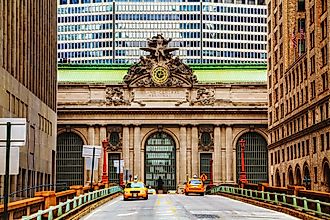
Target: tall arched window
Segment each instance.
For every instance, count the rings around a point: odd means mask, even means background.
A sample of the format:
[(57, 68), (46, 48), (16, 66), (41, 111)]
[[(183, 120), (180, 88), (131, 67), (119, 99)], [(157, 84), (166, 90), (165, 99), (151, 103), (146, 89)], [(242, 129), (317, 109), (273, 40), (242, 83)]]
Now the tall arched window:
[(293, 173), (291, 165), (288, 170), (288, 173), (289, 185), (294, 185), (294, 180)]
[(295, 169), (296, 183), (296, 185), (302, 185), (301, 170), (298, 164)]
[(77, 134), (70, 132), (60, 134), (57, 138), (57, 148), (56, 171), (56, 180), (57, 184), (67, 184), (67, 186), (76, 185), (83, 185), (84, 175), (84, 160), (82, 156), (83, 141)]
[(330, 192), (330, 168), (329, 161), (326, 159), (324, 159), (323, 162), (323, 167), (322, 165), (323, 171), (323, 180), (324, 184), (326, 187), (326, 191), (329, 192)]
[(241, 150), (240, 141), (241, 139), (245, 140), (245, 152), (244, 156), (245, 160), (245, 169), (247, 177), (248, 182), (251, 183), (268, 182), (268, 154), (267, 143), (265, 139), (259, 134), (255, 132), (249, 132), (242, 135), (238, 140), (236, 144), (236, 158), (237, 182), (239, 182), (239, 178), (241, 170)]

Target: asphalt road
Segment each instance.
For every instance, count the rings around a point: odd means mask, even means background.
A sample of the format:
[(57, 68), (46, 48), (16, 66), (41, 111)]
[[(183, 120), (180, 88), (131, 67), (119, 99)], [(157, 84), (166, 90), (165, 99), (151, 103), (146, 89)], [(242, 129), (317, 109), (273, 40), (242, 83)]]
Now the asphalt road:
[(119, 197), (111, 201), (96, 209), (91, 213), (82, 218), (84, 220), (104, 220), (109, 219), (124, 220), (149, 220), (153, 219), (158, 220), (172, 220), (176, 219), (180, 220), (197, 219), (227, 219), (225, 220), (233, 219), (237, 220), (241, 219), (248, 220), (262, 219), (267, 220), (269, 219), (274, 220), (281, 219), (285, 220), (298, 219), (288, 215), (270, 210), (244, 203), (224, 197), (211, 195), (203, 196), (166, 195), (165, 195), (149, 195), (149, 200), (137, 200), (123, 201), (122, 196)]

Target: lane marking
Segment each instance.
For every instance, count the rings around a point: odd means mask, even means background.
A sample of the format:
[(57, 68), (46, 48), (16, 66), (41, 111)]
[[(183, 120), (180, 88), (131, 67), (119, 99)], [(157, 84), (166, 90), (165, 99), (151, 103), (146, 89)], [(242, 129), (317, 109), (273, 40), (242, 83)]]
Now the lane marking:
[(131, 213), (119, 214), (116, 216), (128, 216), (138, 214), (138, 212), (133, 212)]
[(82, 219), (86, 220), (93, 216), (95, 214), (101, 211), (102, 211), (103, 208), (109, 207), (114, 204), (120, 201), (119, 199), (105, 206), (100, 207), (91, 213), (89, 214), (84, 218)]

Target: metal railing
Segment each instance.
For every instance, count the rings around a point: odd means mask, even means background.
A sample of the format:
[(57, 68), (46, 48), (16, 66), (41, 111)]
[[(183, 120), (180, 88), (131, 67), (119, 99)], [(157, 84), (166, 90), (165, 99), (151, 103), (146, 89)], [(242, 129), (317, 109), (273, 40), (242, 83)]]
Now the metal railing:
[(23, 215), (22, 220), (33, 220), (31, 219), (41, 220), (43, 219), (43, 215), (48, 215), (48, 220), (59, 219), (64, 219), (70, 214), (85, 205), (94, 201), (102, 198), (122, 191), (121, 187), (117, 186), (116, 186), (108, 188), (102, 189), (84, 194), (79, 196), (77, 196), (64, 202), (60, 202), (59, 205), (55, 206), (51, 206), (51, 207), (45, 210), (40, 210), (36, 213), (29, 216), (24, 216)]
[(280, 205), (288, 207), (293, 208), (298, 211), (312, 213), (319, 217), (326, 218), (330, 219), (330, 203), (323, 202), (318, 200), (308, 199), (305, 197), (298, 197), (294, 195), (289, 195), (282, 193), (274, 193), (255, 190), (249, 189), (238, 188), (225, 186), (217, 186), (206, 192), (209, 194), (215, 194), (219, 192), (224, 193), (231, 194), (243, 197), (261, 201), (274, 204), (276, 205)]
[[(19, 197), (20, 199), (25, 198), (29, 198), (34, 197), (35, 192), (38, 192), (39, 188), (41, 190), (47, 189), (57, 191), (57, 187), (61, 187), (62, 190), (67, 190), (68, 188), (67, 184), (65, 183), (60, 183), (58, 184), (47, 184), (41, 185), (25, 188), (21, 190), (16, 191), (9, 194), (9, 198), (12, 198)], [(0, 204), (4, 197), (5, 196), (0, 196)]]

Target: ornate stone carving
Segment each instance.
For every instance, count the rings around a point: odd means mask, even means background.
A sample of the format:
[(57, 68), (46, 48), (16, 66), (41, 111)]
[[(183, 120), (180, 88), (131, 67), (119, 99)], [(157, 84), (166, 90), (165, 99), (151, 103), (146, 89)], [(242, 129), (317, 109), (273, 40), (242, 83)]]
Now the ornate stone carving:
[(213, 127), (207, 126), (203, 126), (199, 127), (199, 151), (213, 151), (214, 149), (214, 136)]
[(122, 128), (120, 127), (108, 127), (107, 130), (107, 136), (108, 144), (107, 151), (122, 151)]
[(175, 106), (180, 106), (182, 104), (191, 102), (190, 101), (190, 92), (188, 91), (186, 91), (186, 95), (185, 100), (179, 101), (176, 103), (175, 102)]
[(114, 88), (108, 88), (110, 87), (106, 88), (106, 104), (109, 105), (119, 106), (120, 105), (129, 105), (130, 103), (129, 101), (124, 99), (124, 90), (121, 88), (116, 87)]
[(148, 48), (142, 48), (140, 49), (151, 53), (146, 56), (141, 56), (139, 62), (132, 65), (128, 72), (124, 77), (124, 82), (130, 87), (191, 87), (197, 82), (197, 78), (193, 73), (192, 69), (181, 61), (178, 57), (174, 58), (170, 52), (177, 50), (179, 48), (167, 48), (168, 44), (172, 39), (165, 39), (162, 35), (158, 34), (150, 39), (148, 39)]
[(135, 100), (135, 94), (133, 90), (131, 93), (131, 98), (130, 102), (132, 103), (136, 103), (140, 105), (141, 106), (145, 106), (146, 104), (141, 101), (139, 101)]
[(215, 91), (212, 89), (207, 89), (204, 87), (197, 89), (197, 94), (196, 99), (195, 99), (191, 101), (191, 105), (199, 104), (202, 105), (212, 105), (212, 107), (215, 103)]

